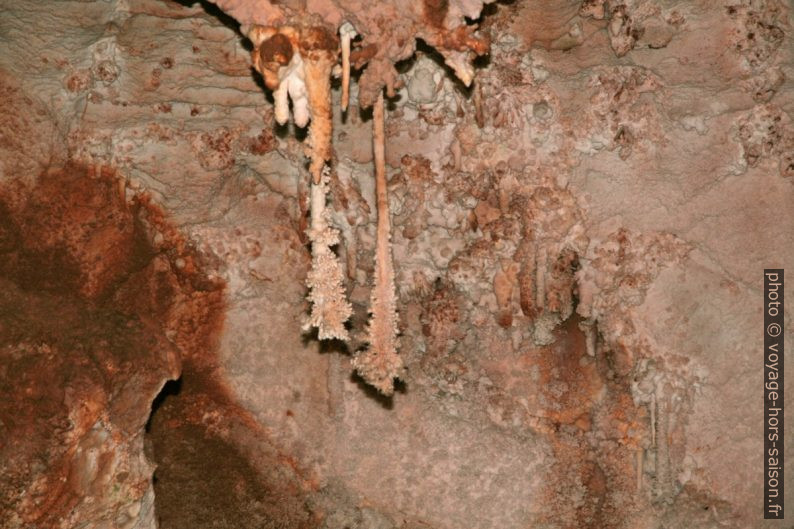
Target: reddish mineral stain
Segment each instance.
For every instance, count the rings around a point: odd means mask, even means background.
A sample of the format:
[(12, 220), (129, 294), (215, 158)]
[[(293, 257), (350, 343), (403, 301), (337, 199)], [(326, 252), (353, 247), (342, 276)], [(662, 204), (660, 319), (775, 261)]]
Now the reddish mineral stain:
[[(56, 527), (89, 494), (100, 495), (106, 492), (93, 489), (75, 455), (78, 443), (99, 420), (109, 421), (120, 431), (133, 436), (148, 422), (152, 398), (164, 380), (181, 376), (180, 394), (158, 399), (160, 409), (148, 424), (149, 455), (157, 462), (156, 508), (161, 527), (243, 527), (255, 520), (270, 520), (280, 526), (311, 527), (312, 517), (303, 506), (300, 492), (308, 489), (297, 471), (275, 448), (259, 456), (245, 445), (270, 447), (267, 438), (250, 415), (235, 404), (218, 376), (217, 342), (224, 322), (224, 283), (205, 273), (206, 263), (160, 208), (143, 194), (128, 200), (123, 182), (112, 167), (95, 168), (72, 163), (45, 171), (32, 188), (17, 180), (0, 185), (0, 407), (2, 478), (0, 482), (0, 526), (5, 526), (12, 511), (29, 527)], [(45, 487), (23, 501), (37, 473), (46, 476)], [(108, 451), (98, 458), (99, 473), (111, 471)], [(144, 491), (148, 482), (130, 484)]]
[(443, 23), (448, 11), (449, 4), (448, 0), (424, 0), (424, 13), (425, 17), (431, 25), (439, 28), (443, 27)]

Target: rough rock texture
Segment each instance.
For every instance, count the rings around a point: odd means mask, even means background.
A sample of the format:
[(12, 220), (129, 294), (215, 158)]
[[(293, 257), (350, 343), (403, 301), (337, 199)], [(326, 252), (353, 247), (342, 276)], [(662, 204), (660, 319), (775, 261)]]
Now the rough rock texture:
[[(667, 1), (520, 0), (483, 6), (483, 2), (370, 2), (230, 0), (216, 3), (245, 26), (311, 22), (335, 30), (348, 20), (362, 39), (353, 43), (350, 109), (342, 116), (335, 88), (328, 208), (353, 310), (349, 343), (317, 341), (300, 330), (307, 313), (309, 173), (305, 130), (275, 126), (270, 93), (251, 67), (251, 46), (234, 20), (210, 4), (158, 0), (62, 1), (20, 0), (0, 6), (0, 352), (0, 527), (236, 527), (411, 528), (781, 528), (761, 519), (761, 291), (763, 267), (785, 267), (793, 261), (794, 47), (791, 4), (781, 0)], [(392, 398), (385, 399), (352, 374), (351, 357), (364, 340), (374, 266), (377, 214), (369, 106), (384, 83), (396, 92), (387, 102), (386, 157), (401, 358), (407, 368)], [(464, 88), (444, 60), (459, 71), (489, 39), (490, 55), (477, 63), (472, 87)], [(153, 399), (166, 380), (181, 375), (181, 385), (163, 395), (145, 431)], [(793, 476), (794, 437), (787, 436), (787, 476)]]
[(271, 2), (267, 0), (217, 0), (213, 2), (242, 24), (244, 33), (256, 26), (277, 27), (299, 23), (313, 23), (329, 26), (333, 35), (343, 24), (349, 24), (362, 39), (350, 59), (358, 67), (368, 64), (360, 80), (361, 93), (358, 98), (364, 107), (372, 106), (380, 89), (385, 86), (390, 96), (402, 83), (394, 64), (413, 55), (417, 38), (422, 39), (443, 55), (447, 63), (465, 84), (470, 84), (474, 74), (471, 62), (474, 57), (487, 51), (488, 39), (482, 35), (475, 35), (478, 26), (467, 22), (479, 19), (483, 6), (495, 0), (425, 0), (414, 2), (395, 0), (372, 2), (365, 0), (344, 1), (334, 0), (315, 0), (295, 2)]
[(195, 267), (196, 257), (186, 250), (175, 232), (162, 222), (162, 215), (142, 198), (128, 201), (113, 170), (71, 164), (43, 172), (32, 189), (18, 181), (6, 182), (0, 197), (0, 281), (3, 293), (0, 305), (3, 404), (0, 413), (3, 435), (0, 504), (3, 527), (76, 527), (88, 520), (100, 526), (145, 527), (153, 525), (152, 465), (143, 455), (143, 431), (150, 412), (150, 403), (167, 379), (179, 376), (181, 359), (193, 353), (203, 329), (213, 330), (213, 318), (221, 317), (221, 286), (203, 278)]

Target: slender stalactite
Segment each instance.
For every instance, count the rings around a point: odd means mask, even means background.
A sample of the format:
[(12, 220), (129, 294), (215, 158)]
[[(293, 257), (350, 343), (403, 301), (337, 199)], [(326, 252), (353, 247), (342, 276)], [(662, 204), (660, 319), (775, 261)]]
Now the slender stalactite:
[(332, 122), (330, 78), (335, 61), (332, 54), (325, 50), (311, 51), (304, 61), (305, 82), (311, 116), (310, 138), (311, 152), (310, 172), (312, 176), (313, 184), (319, 185), (324, 165), (331, 160)]
[(312, 267), (307, 277), (307, 285), (310, 289), (309, 298), (312, 305), (308, 326), (317, 328), (319, 339), (349, 339), (348, 330), (343, 326), (352, 313), (352, 308), (346, 297), (342, 267), (332, 247), (339, 243), (339, 231), (329, 224), (326, 209), (328, 166), (332, 156), (332, 121), (330, 79), (336, 56), (326, 45), (331, 39), (321, 30), (309, 30), (309, 48), (304, 61), (304, 72), (308, 102), (311, 113), (310, 143), (311, 203), (311, 224), (308, 234), (312, 244)]
[(378, 94), (373, 110), (374, 135), (373, 133), (376, 184), (377, 222), (376, 257), (374, 284), (371, 296), (371, 315), (368, 326), (368, 336), (369, 348), (357, 354), (353, 361), (354, 367), (365, 380), (385, 395), (391, 395), (394, 390), (394, 379), (400, 376), (404, 368), (402, 359), (397, 353), (398, 342), (396, 300), (393, 263), (391, 254), (390, 223), (385, 164), (385, 132), (383, 91)]
[(347, 111), (349, 100), (350, 70), (350, 61), (351, 39), (356, 36), (356, 31), (349, 22), (345, 22), (340, 28), (339, 32), (341, 40), (342, 64), (342, 85), (341, 106), (342, 112)]

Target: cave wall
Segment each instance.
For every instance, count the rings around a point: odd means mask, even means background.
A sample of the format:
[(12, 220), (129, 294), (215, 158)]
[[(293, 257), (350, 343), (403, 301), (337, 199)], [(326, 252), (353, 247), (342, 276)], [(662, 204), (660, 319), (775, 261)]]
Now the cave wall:
[[(3, 210), (0, 252), (18, 259), (17, 244), (47, 254), (63, 250), (77, 264), (67, 297), (83, 311), (120, 310), (131, 320), (145, 319), (159, 306), (162, 282), (173, 285), (163, 316), (147, 323), (163, 345), (151, 346), (150, 359), (101, 374), (86, 370), (87, 380), (102, 380), (93, 397), (50, 396), (57, 405), (50, 418), (73, 417), (83, 401), (102, 403), (67, 439), (47, 434), (52, 425), (37, 422), (41, 453), (22, 453), (16, 444), (4, 443), (3, 473), (14, 474), (14, 485), (2, 487), (1, 505), (8, 527), (155, 527), (150, 464), (143, 453), (143, 430), (155, 392), (184, 368), (183, 384), (191, 375), (224, 387), (205, 401), (197, 397), (182, 420), (238, 449), (273, 487), (289, 487), (290, 527), (780, 527), (760, 519), (762, 268), (785, 267), (794, 257), (794, 48), (791, 35), (791, 3), (773, 0), (631, 2), (521, 1), (491, 5), (479, 22), (492, 43), (471, 88), (464, 87), (432, 46), (423, 44), (415, 56), (397, 64), (403, 86), (387, 104), (387, 158), (401, 348), (407, 372), (390, 400), (380, 396), (353, 374), (349, 354), (362, 344), (376, 245), (371, 114), (360, 110), (357, 80), (351, 86), (351, 109), (343, 116), (333, 89), (332, 221), (343, 234), (339, 250), (354, 311), (351, 343), (321, 343), (302, 331), (310, 259), (306, 236), (306, 133), (273, 124), (273, 105), (250, 61), (251, 45), (238, 32), (238, 23), (212, 6), (154, 0), (42, 2), (23, 0), (0, 7), (0, 158)], [(26, 378), (44, 356), (86, 354), (78, 347), (45, 353), (59, 330), (7, 333), (3, 347), (6, 402), (42, 402), (24, 392), (49, 378)], [(33, 228), (35, 217), (56, 209), (110, 203), (126, 227), (111, 238), (93, 220), (73, 213), (56, 218), (60, 225)], [(54, 295), (53, 286), (1, 268), (8, 293), (1, 317), (10, 322), (15, 307), (38, 303), (17, 289)], [(55, 512), (34, 495), (48, 497), (62, 474), (83, 476)], [(92, 442), (115, 459), (135, 464), (99, 463), (107, 472), (84, 472), (97, 464), (79, 458)], [(135, 265), (131, 249), (110, 258), (104, 248), (134, 245), (133, 232), (145, 239), (147, 261)], [(80, 198), (107, 179), (118, 182), (118, 197)], [(23, 435), (13, 407), (3, 409), (2, 427), (13, 436)], [(113, 414), (99, 417), (114, 401), (130, 406), (132, 427)], [(68, 174), (96, 182), (69, 194)], [(52, 446), (68, 446), (62, 467), (50, 462)], [(55, 385), (88, 389), (95, 383), (67, 377)], [(42, 233), (56, 234), (37, 246), (24, 243)], [(114, 389), (134, 379), (135, 397)], [(124, 347), (110, 347), (110, 358), (124, 358)], [(109, 488), (125, 493), (123, 501), (107, 493)], [(107, 341), (114, 328), (95, 332)]]

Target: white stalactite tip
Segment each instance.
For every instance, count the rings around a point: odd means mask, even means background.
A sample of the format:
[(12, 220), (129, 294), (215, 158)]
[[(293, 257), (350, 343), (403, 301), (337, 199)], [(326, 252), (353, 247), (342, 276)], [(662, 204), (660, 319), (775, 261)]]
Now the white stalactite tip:
[(350, 66), (351, 41), (357, 34), (356, 29), (347, 21), (340, 26), (339, 31), (341, 41), (342, 61), (342, 94), (341, 103), (342, 111), (347, 111), (349, 103)]
[(470, 58), (468, 53), (458, 52), (445, 52), (445, 63), (452, 68), (459, 80), (463, 82), (466, 87), (470, 86), (474, 79), (475, 74), (473, 65), (471, 63)]
[[(295, 29), (287, 26), (280, 28), (253, 26), (246, 32), (255, 47), (252, 57), (253, 65), (262, 75), (267, 86), (273, 90), (275, 120), (283, 126), (289, 119), (289, 101), (292, 101), (293, 116), (296, 126), (303, 128), (307, 125), (311, 117), (305, 81), (305, 67), (303, 59), (295, 43)], [(263, 54), (263, 48), (269, 50)]]
[(296, 51), (288, 65), (279, 69), (279, 85), (273, 94), (275, 102), (275, 120), (282, 125), (286, 124), (289, 118), (289, 108), (288, 95), (292, 102), (294, 122), (299, 127), (303, 128), (308, 124), (310, 117), (310, 112), (305, 81), (305, 67), (301, 55)]
[(311, 304), (311, 312), (304, 330), (315, 326), (318, 330), (318, 337), (322, 340), (332, 339), (349, 340), (349, 334), (344, 325), (352, 314), (352, 305), (347, 301), (344, 283), (344, 273), (338, 258), (330, 248), (339, 242), (339, 231), (329, 225), (326, 209), (327, 176), (327, 165), (319, 184), (311, 183), (311, 225), (307, 233), (312, 243), (312, 265), (307, 277), (307, 286), (310, 290), (308, 297)]

